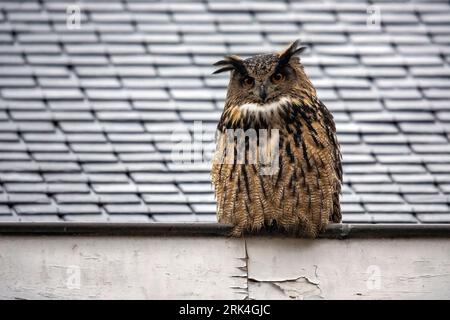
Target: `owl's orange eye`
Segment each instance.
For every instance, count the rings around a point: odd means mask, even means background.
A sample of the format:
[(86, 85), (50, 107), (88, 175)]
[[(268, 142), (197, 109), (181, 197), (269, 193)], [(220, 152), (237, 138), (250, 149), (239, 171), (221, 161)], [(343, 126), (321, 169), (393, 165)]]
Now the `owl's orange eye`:
[(284, 76), (282, 73), (277, 73), (273, 75), (272, 74), (271, 81), (276, 84), (277, 83), (279, 83), (283, 81), (285, 77)]
[(245, 79), (244, 77), (243, 83), (245, 87), (250, 88), (254, 86), (255, 80), (251, 77), (246, 77)]

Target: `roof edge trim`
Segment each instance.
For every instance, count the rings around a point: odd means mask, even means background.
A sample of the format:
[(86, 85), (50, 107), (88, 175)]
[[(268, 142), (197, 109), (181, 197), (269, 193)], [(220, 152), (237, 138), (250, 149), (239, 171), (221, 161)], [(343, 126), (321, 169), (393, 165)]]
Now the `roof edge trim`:
[[(146, 223), (84, 222), (0, 222), (0, 236), (24, 235), (33, 236), (39, 235), (52, 236), (83, 236), (87, 235), (94, 236), (188, 236), (217, 236), (228, 237), (232, 227), (226, 224), (212, 223)], [(335, 239), (362, 238), (434, 238), (438, 237), (445, 238), (450, 238), (450, 224), (347, 224), (330, 224), (318, 238)], [(260, 235), (282, 237), (287, 237), (286, 235), (274, 232), (263, 232), (256, 234), (248, 234), (247, 236)]]

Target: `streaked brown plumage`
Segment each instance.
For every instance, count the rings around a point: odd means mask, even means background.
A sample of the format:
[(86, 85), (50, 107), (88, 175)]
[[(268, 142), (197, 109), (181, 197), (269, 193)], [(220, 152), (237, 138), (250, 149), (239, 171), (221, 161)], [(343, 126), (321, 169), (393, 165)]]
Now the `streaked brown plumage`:
[[(258, 230), (265, 226), (271, 226), (306, 237), (315, 237), (325, 228), (329, 221), (341, 222), (341, 215), (339, 197), (342, 179), (341, 156), (332, 115), (316, 95), (316, 91), (306, 74), (297, 55), (303, 51), (304, 47), (298, 48), (298, 40), (282, 51), (274, 54), (260, 55), (244, 60), (236, 56), (230, 56), (215, 64), (222, 67), (214, 73), (232, 71), (224, 110), (218, 126), (219, 135), (212, 170), (212, 181), (215, 188), (218, 221), (222, 223), (230, 223), (234, 226), (233, 235), (238, 236), (248, 230)], [(278, 130), (279, 168), (273, 175), (265, 175), (261, 173), (264, 165), (259, 161), (264, 154), (259, 148), (257, 154), (252, 150), (250, 141), (245, 142), (245, 163), (237, 161), (236, 139), (230, 140), (226, 134), (231, 129), (253, 130), (267, 129), (271, 143), (277, 143), (276, 135), (271, 133), (272, 128)], [(253, 156), (258, 159), (257, 163), (248, 160)], [(260, 136), (257, 139), (259, 147), (263, 142)]]

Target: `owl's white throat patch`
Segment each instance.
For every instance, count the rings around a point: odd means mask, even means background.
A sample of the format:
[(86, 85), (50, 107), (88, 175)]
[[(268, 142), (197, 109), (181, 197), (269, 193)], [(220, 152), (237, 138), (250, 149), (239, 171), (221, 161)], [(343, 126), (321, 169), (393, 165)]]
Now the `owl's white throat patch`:
[(261, 105), (252, 103), (246, 104), (241, 105), (239, 108), (242, 112), (247, 113), (270, 113), (279, 109), (281, 106), (286, 105), (289, 100), (288, 98), (284, 97), (283, 97), (278, 100), (267, 104)]

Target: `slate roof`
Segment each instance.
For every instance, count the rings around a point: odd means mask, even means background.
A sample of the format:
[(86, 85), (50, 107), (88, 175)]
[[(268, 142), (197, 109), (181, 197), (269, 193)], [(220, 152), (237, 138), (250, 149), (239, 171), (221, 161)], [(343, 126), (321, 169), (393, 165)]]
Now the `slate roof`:
[(81, 29), (68, 29), (66, 25), (66, 9), (73, 1), (46, 1), (1, 1), (0, 17), (0, 221), (201, 221), (214, 221), (215, 204), (209, 180), (209, 164), (180, 164), (172, 162), (171, 153), (177, 142), (172, 134), (175, 129), (187, 128), (192, 131), (194, 121), (203, 121), (204, 132), (213, 133), (222, 108), (228, 76), (212, 76), (211, 63), (230, 53), (246, 56), (277, 49), (300, 37), (309, 47), (302, 60), (323, 101), (334, 113), (344, 157), (345, 184), (342, 199), (345, 223), (450, 223), (450, 7), (448, 2), (374, 2), (381, 13), (381, 29), (366, 27), (368, 3), (362, 1), (341, 2), (195, 1), (148, 2), (144, 1), (87, 1), (81, 5)]

